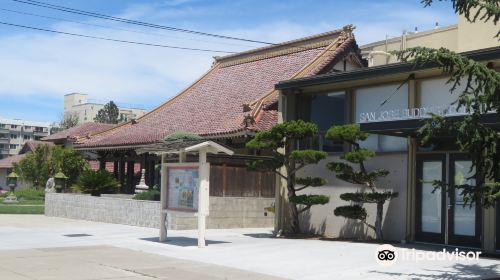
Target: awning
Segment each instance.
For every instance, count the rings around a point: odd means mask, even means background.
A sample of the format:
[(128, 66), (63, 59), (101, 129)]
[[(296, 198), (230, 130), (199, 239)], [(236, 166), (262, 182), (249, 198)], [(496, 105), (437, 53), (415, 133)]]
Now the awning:
[[(371, 134), (375, 134), (395, 136), (400, 137), (417, 137), (417, 132), (419, 128), (421, 128), (424, 119), (408, 119), (406, 120), (400, 120), (380, 122), (372, 122), (360, 123), (360, 127), (361, 131), (367, 132)], [(482, 116), (481, 122), (484, 124), (500, 131), (500, 120), (496, 113), (489, 113)], [(459, 120), (464, 118), (464, 116), (452, 116), (448, 119), (454, 119)]]

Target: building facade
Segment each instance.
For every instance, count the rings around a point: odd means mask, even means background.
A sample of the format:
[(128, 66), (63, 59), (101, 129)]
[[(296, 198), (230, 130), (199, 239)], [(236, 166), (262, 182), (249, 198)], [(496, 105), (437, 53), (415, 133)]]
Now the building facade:
[(20, 151), (27, 141), (35, 140), (39, 140), (44, 137), (48, 136), (53, 125), (49, 123), (14, 119), (8, 119), (0, 118), (0, 159), (10, 156), (19, 154)]
[[(76, 149), (98, 154), (102, 169), (107, 161), (114, 164), (114, 173), (121, 184), (123, 193), (133, 193), (137, 181), (132, 172), (136, 163), (140, 163), (142, 169), (146, 169), (145, 176), (146, 184), (150, 186), (159, 185), (159, 167), (160, 159), (156, 154), (136, 152), (151, 146), (163, 143), (166, 136), (182, 131), (197, 134), (206, 140), (210, 140), (226, 146), (234, 151), (234, 155), (209, 155), (207, 159), (210, 164), (210, 197), (223, 205), (237, 198), (258, 202), (267, 200), (270, 207), (275, 198), (277, 179), (272, 171), (249, 171), (246, 165), (247, 160), (266, 159), (265, 154), (259, 154), (245, 148), (245, 144), (256, 132), (269, 129), (278, 122), (278, 92), (273, 86), (281, 80), (310, 76), (331, 71), (339, 72), (358, 67), (363, 63), (352, 32), (352, 26), (347, 26), (336, 30), (223, 57), (216, 57), (211, 69), (187, 88), (155, 109), (141, 117), (97, 134), (79, 139), (75, 144)], [(178, 162), (180, 157), (177, 153), (165, 158), (165, 162)], [(188, 162), (197, 161), (197, 155), (187, 154), (184, 161)], [(182, 214), (172, 210), (168, 214), (174, 218)], [(264, 209), (260, 210), (263, 216), (268, 214)], [(234, 218), (234, 223), (242, 222)]]
[[(331, 73), (281, 82), (275, 87), (281, 91), (280, 104), (280, 117), (284, 120), (302, 119), (316, 123), (322, 132), (333, 125), (360, 123), (361, 130), (370, 133), (370, 137), (361, 146), (377, 151), (377, 156), (366, 163), (368, 169), (385, 168), (391, 173), (378, 183), (385, 190), (399, 192), (399, 197), (385, 204), (383, 229), (385, 238), (394, 241), (419, 242), (479, 248), (492, 253), (500, 248), (500, 207), (486, 209), (477, 204), (465, 206), (461, 196), (455, 191), (434, 190), (433, 185), (426, 182), (439, 180), (452, 184), (475, 183), (471, 176), (471, 163), (466, 154), (458, 152), (454, 139), (438, 139), (430, 145), (422, 146), (417, 131), (421, 125), (420, 119), (427, 118), (430, 111), (447, 117), (460, 118), (466, 113), (458, 110), (452, 104), (464, 89), (458, 88), (450, 94), (451, 85), (446, 84), (448, 77), (443, 74), (441, 69), (434, 67), (416, 67), (410, 64), (398, 62), (392, 57), (372, 57), (371, 66), (340, 73)], [(329, 204), (312, 207), (302, 218), (301, 226), (303, 230), (334, 237), (361, 238), (374, 237), (374, 232), (359, 221), (338, 217), (333, 214), (335, 207), (346, 203), (338, 197), (345, 192), (366, 191), (363, 187), (346, 183), (337, 179), (334, 173), (325, 168), (327, 163), (338, 160), (340, 154), (346, 147), (325, 141), (321, 134), (314, 147), (329, 152), (329, 157), (318, 165), (304, 170), (300, 176), (323, 177), (329, 182), (326, 186), (311, 189), (307, 189), (307, 193), (331, 196)], [(455, 45), (455, 50), (474, 49), (463, 53), (471, 59), (487, 64), (498, 71), (500, 67), (500, 46), (490, 47), (490, 39), (479, 40), (474, 44), (460, 45), (461, 24), (430, 32), (426, 35), (447, 38), (442, 40), (430, 40), (431, 45), (425, 45), (426, 40), (421, 41), (421, 46), (434, 47)], [(276, 227), (282, 228), (286, 218), (286, 198), (276, 200), (279, 213)], [(500, 130), (500, 121), (495, 114), (489, 114), (485, 116), (485, 124)], [(368, 213), (367, 221), (373, 225), (375, 217), (375, 206), (366, 205)], [(364, 48), (364, 54), (368, 54), (381, 43), (373, 43)], [(387, 50), (400, 49), (400, 44), (396, 43)]]
[[(104, 109), (104, 104), (99, 103), (95, 102), (90, 102), (87, 94), (77, 93), (71, 93), (64, 96), (64, 116), (70, 115), (74, 115), (78, 116), (78, 123), (94, 122), (94, 119), (97, 115), (100, 109)], [(131, 108), (119, 107), (119, 114), (118, 119), (124, 122), (141, 117), (143, 115), (146, 113), (146, 109), (136, 108)]]

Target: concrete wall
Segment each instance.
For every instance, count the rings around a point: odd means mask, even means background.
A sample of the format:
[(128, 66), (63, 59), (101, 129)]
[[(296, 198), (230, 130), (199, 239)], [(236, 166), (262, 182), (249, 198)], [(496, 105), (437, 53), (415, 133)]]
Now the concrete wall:
[[(74, 194), (47, 193), (45, 200), (45, 215), (50, 216), (94, 221), (148, 227), (159, 228), (160, 220), (160, 202), (152, 201), (145, 201), (112, 197), (93, 197), (88, 195)], [(230, 228), (253, 227), (272, 227), (274, 223), (274, 215), (270, 213), (264, 217), (264, 208), (270, 206), (274, 199), (268, 198), (214, 197), (210, 197), (210, 215), (207, 222), (207, 228)], [(196, 229), (197, 225), (194, 213), (190, 212), (169, 211), (167, 218), (168, 229)]]
[[(359, 238), (368, 236), (375, 237), (374, 232), (358, 221), (337, 217), (332, 213), (337, 206), (349, 205), (349, 202), (344, 201), (339, 198), (340, 194), (347, 192), (354, 192), (363, 190), (363, 187), (347, 183), (336, 178), (333, 172), (326, 168), (326, 163), (333, 161), (338, 161), (338, 156), (330, 156), (319, 164), (315, 166), (309, 166), (298, 175), (301, 176), (317, 176), (326, 179), (328, 183), (326, 186), (305, 189), (302, 193), (309, 194), (320, 194), (330, 196), (330, 202), (325, 205), (314, 206), (308, 211), (302, 214), (301, 219), (301, 228), (305, 231), (321, 234), (331, 237)], [(406, 153), (386, 153), (384, 154), (378, 154), (376, 158), (371, 159), (367, 163), (368, 170), (383, 168), (390, 171), (390, 175), (384, 179), (379, 181), (378, 185), (379, 189), (385, 189), (399, 192), (399, 197), (394, 199), (386, 204), (384, 210), (384, 223), (383, 227), (385, 240), (403, 240), (405, 235), (406, 213), (407, 157)], [(374, 224), (375, 218), (375, 205), (370, 204), (366, 204), (368, 215), (367, 223)]]

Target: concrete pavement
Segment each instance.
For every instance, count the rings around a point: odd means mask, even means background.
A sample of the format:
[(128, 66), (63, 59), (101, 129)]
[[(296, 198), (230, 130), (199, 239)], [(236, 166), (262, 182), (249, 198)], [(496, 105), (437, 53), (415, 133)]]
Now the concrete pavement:
[(236, 279), (249, 280), (254, 279), (277, 280), (284, 279), (276, 277), (210, 264), (172, 258), (121, 248), (106, 246), (81, 246), (73, 247), (38, 249), (10, 250), (0, 251), (0, 279), (11, 280), (38, 280), (61, 279), (82, 280), (115, 279), (138, 280), (167, 279), (176, 280), (180, 279), (191, 280), (207, 279), (214, 280)]
[[(65, 257), (65, 247), (68, 256), (105, 255), (109, 249), (109, 258), (99, 259), (98, 263), (105, 264), (108, 270), (125, 268), (115, 266), (121, 260), (115, 261), (116, 255), (124, 255), (124, 265), (143, 258), (147, 261), (143, 265), (150, 263), (157, 265), (156, 258), (165, 258), (165, 263), (180, 263), (187, 271), (200, 265), (214, 265), (212, 277), (224, 277), (236, 270), (240, 272), (257, 273), (245, 279), (264, 279), (271, 276), (292, 279), (458, 279), (486, 279), (500, 276), (500, 260), (484, 258), (468, 261), (447, 260), (439, 261), (398, 261), (395, 265), (388, 267), (381, 266), (375, 260), (375, 254), (379, 244), (373, 244), (333, 241), (277, 239), (270, 237), (270, 229), (207, 230), (208, 247), (203, 249), (196, 248), (196, 231), (169, 231), (167, 243), (158, 243), (158, 230), (154, 229), (39, 216), (9, 215), (0, 215), (0, 250), (16, 250), (0, 255), (0, 265), (8, 255), (19, 254), (26, 250), (25, 256), (43, 254), (48, 247)], [(159, 277), (167, 277), (177, 269), (175, 265), (157, 268)], [(406, 248), (417, 247), (416, 252), (426, 252), (437, 248), (412, 245), (407, 245)], [(175, 279), (189, 279), (188, 273), (180, 273), (187, 278), (172, 278)], [(95, 261), (85, 259), (91, 265), (95, 265)], [(128, 271), (121, 271), (125, 278)], [(244, 279), (237, 276), (231, 279)], [(32, 250), (40, 247), (43, 250)]]

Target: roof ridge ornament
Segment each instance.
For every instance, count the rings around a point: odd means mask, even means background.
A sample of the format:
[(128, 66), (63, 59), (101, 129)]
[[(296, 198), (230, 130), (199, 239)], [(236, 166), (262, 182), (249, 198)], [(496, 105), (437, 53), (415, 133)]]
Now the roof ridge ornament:
[(343, 27), (341, 33), (339, 37), (342, 40), (340, 41), (344, 41), (350, 38), (354, 38), (353, 30), (356, 29), (354, 28), (356, 27), (351, 24), (350, 24)]

